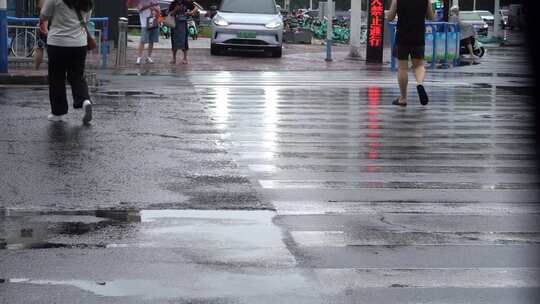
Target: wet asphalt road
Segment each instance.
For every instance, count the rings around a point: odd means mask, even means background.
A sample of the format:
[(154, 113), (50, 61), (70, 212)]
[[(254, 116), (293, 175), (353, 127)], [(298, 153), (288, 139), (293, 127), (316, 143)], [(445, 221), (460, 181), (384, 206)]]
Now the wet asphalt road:
[(530, 80), (522, 50), (512, 49), (495, 52), (481, 65), (431, 73), (426, 84), (432, 98), (428, 108), (417, 104), (412, 86), (410, 104), (405, 110), (389, 105), (398, 92), (392, 72), (374, 69), (352, 72), (192, 72), (181, 74), (170, 70), (103, 76), (104, 84), (94, 93), (96, 122), (90, 127), (81, 127), (78, 113), (71, 113), (68, 123), (50, 124), (44, 118), (48, 109), (46, 92), (39, 88), (2, 88), (0, 95), (1, 146), (0, 231), (4, 238), (0, 255), (0, 303), (538, 303), (540, 284), (538, 178), (533, 124), (534, 100), (528, 96)]

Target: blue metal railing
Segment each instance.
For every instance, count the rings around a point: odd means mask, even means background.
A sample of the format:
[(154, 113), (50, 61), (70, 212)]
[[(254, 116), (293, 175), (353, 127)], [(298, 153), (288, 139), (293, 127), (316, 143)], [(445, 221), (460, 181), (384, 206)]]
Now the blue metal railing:
[[(102, 69), (107, 67), (109, 51), (108, 31), (109, 31), (109, 17), (94, 17), (89, 20), (95, 23), (101, 23), (102, 25), (101, 51), (102, 59)], [(35, 25), (39, 22), (39, 18), (22, 18), (12, 17), (8, 16), (7, 18), (8, 24), (12, 23), (13, 24), (31, 24)]]
[[(431, 50), (430, 53), (426, 52), (426, 60), (431, 62), (430, 68), (435, 68), (439, 62), (446, 68), (449, 67), (451, 62), (455, 65), (459, 65), (459, 54), (460, 30), (458, 24), (445, 22), (426, 22), (426, 32), (426, 40), (431, 41), (431, 45), (426, 44), (426, 50)], [(391, 46), (392, 50), (391, 65), (392, 70), (396, 70), (396, 58), (394, 57), (396, 45), (396, 22), (390, 22), (389, 27), (391, 38)], [(439, 40), (443, 39), (443, 44), (444, 51), (439, 56)]]

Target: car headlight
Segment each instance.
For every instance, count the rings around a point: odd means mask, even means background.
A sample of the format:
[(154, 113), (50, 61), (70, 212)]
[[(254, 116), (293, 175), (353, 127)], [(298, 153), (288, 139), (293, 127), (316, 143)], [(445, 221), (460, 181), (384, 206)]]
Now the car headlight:
[(276, 20), (274, 21), (273, 21), (265, 25), (266, 28), (273, 29), (280, 28), (278, 27), (282, 26), (282, 21)]
[(483, 28), (487, 28), (490, 26), (488, 24), (484, 24), (483, 27)]
[(216, 15), (213, 19), (213, 23), (218, 26), (228, 26), (229, 24), (229, 22), (224, 18), (218, 15)]

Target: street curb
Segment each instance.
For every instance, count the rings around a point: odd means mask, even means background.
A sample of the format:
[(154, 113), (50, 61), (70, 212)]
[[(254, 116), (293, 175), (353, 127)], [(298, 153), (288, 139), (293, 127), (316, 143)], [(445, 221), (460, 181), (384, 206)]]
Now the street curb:
[(0, 74), (0, 85), (48, 85), (48, 79), (47, 75), (16, 75), (7, 73), (9, 74)]
[[(13, 74), (7, 73), (9, 74), (0, 74), (0, 85), (25, 85), (29, 86), (44, 85), (48, 85), (49, 83), (48, 79), (48, 75), (33, 75)], [(86, 78), (87, 82), (90, 87), (95, 87), (99, 86), (99, 81), (97, 78), (97, 74), (93, 72), (88, 72), (90, 73), (86, 73)]]

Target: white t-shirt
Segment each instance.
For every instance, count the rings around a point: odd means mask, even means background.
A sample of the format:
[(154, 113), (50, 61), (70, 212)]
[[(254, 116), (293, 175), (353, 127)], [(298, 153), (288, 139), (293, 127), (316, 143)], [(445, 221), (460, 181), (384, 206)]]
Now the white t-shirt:
[[(147, 18), (151, 16), (152, 14), (152, 10), (153, 9), (149, 8), (139, 12), (140, 20), (141, 27), (147, 27)], [(156, 0), (140, 0), (138, 6), (139, 10), (143, 7), (147, 6), (151, 4), (158, 5), (158, 1)]]
[[(50, 21), (50, 27), (48, 32), (47, 41), (48, 45), (68, 47), (80, 47), (87, 46), (87, 35), (79, 20), (78, 16), (75, 10), (68, 7), (63, 0), (45, 0), (40, 14), (44, 16)], [(87, 21), (92, 12), (81, 12), (83, 18)]]
[(461, 40), (471, 37), (475, 37), (476, 33), (473, 25), (462, 22), (458, 16), (453, 15), (449, 17), (449, 22), (455, 23), (459, 23), (458, 24), (460, 28), (460, 32)]

